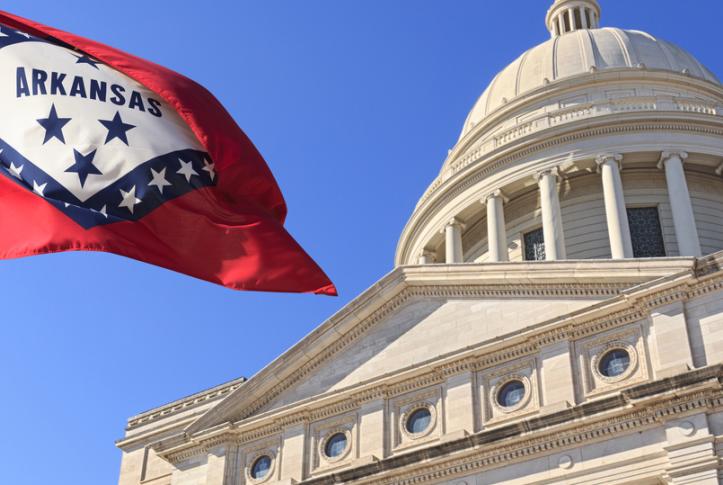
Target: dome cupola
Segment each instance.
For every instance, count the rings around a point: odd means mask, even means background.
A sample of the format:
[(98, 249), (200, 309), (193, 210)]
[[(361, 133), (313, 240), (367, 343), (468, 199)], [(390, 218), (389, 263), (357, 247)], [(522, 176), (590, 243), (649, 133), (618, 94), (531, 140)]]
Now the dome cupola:
[(600, 6), (596, 0), (556, 0), (547, 12), (546, 21), (547, 28), (553, 38), (558, 37), (566, 33), (587, 29), (595, 29), (599, 27), (600, 15)]

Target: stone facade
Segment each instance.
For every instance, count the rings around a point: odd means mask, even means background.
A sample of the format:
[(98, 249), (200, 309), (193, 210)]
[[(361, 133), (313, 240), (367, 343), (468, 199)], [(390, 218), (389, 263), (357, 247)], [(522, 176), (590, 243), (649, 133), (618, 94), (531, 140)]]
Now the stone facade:
[[(130, 418), (125, 436), (117, 444), (123, 453), (119, 485), (183, 485), (312, 484), (614, 484), (718, 484), (723, 482), (723, 183), (723, 89), (715, 77), (686, 52), (646, 34), (597, 28), (602, 11), (595, 0), (556, 0), (546, 19), (553, 39), (530, 51), (501, 73), (474, 108), (439, 177), (421, 199), (399, 242), (396, 268), (247, 382), (240, 379)], [(534, 229), (544, 234), (544, 252), (524, 251)], [(525, 255), (544, 254), (544, 261), (525, 261)], [(635, 258), (643, 246), (656, 257)], [(633, 209), (646, 209), (627, 220)]]

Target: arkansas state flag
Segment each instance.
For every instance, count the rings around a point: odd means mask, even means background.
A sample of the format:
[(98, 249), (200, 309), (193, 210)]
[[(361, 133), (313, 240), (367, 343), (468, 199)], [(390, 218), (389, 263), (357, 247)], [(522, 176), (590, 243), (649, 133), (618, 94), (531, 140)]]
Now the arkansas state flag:
[(0, 259), (71, 250), (106, 251), (144, 261), (236, 289), (337, 294), (328, 277), (283, 228), (286, 209), (282, 194), (262, 157), (218, 101), (206, 89), (173, 71), (107, 46), (0, 11)]

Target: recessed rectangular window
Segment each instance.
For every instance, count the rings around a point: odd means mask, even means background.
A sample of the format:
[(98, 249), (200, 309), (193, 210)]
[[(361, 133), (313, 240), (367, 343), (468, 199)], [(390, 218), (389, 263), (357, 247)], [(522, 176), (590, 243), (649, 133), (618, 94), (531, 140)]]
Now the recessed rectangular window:
[(525, 233), (523, 237), (524, 241), (524, 259), (528, 261), (540, 261), (545, 260), (545, 248), (544, 237), (542, 228), (540, 228), (535, 230)]
[(658, 211), (657, 207), (641, 207), (639, 208), (627, 208), (627, 212), (633, 248), (633, 254), (635, 258), (658, 257), (665, 257), (665, 249)]
[(586, 9), (584, 10), (585, 14), (585, 18), (587, 23), (588, 28), (592, 29), (593, 28), (593, 24), (591, 20), (590, 11), (591, 10)]

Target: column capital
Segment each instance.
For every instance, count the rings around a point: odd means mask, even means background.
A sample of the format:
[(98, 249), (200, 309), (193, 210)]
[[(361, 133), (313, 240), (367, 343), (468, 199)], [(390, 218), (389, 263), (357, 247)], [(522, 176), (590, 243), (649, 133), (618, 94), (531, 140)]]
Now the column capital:
[(489, 199), (494, 198), (500, 198), (504, 203), (508, 203), (509, 199), (505, 193), (505, 192), (500, 189), (497, 189), (484, 196), (480, 201), (482, 205), (486, 205)]
[(558, 180), (561, 176), (560, 168), (556, 166), (554, 167), (542, 170), (533, 174), (535, 181), (539, 183), (542, 178), (546, 176), (551, 175), (557, 178)]
[(598, 172), (602, 165), (608, 162), (614, 162), (617, 164), (619, 169), (622, 169), (622, 165), (623, 155), (616, 153), (602, 153), (596, 157), (595, 161), (598, 167)]
[(419, 252), (418, 256), (418, 260), (424, 259), (428, 262), (432, 263), (436, 262), (436, 252), (433, 251), (428, 249), (423, 249)]
[(459, 219), (455, 217), (452, 217), (444, 226), (440, 231), (440, 233), (444, 233), (445, 232), (447, 227), (457, 227), (461, 229), (465, 229), (466, 225)]
[(657, 167), (660, 169), (664, 168), (664, 164), (673, 157), (678, 157), (683, 163), (688, 157), (688, 152), (682, 151), (668, 150), (670, 151), (663, 151), (659, 160)]

